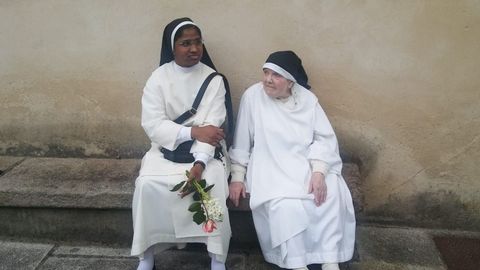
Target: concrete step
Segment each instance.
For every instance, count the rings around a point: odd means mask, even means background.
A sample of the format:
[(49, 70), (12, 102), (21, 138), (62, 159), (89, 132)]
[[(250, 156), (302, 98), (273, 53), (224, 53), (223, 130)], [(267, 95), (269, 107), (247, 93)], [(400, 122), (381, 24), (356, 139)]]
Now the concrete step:
[[(131, 203), (134, 188), (134, 182), (140, 166), (140, 159), (95, 159), (61, 158), (10, 157), (2, 156), (0, 160), (0, 226), (0, 236), (30, 239), (37, 239), (57, 241), (95, 243), (105, 243), (121, 246), (130, 246), (132, 234)], [(232, 244), (247, 247), (256, 246), (257, 240), (247, 199), (242, 201), (240, 207), (235, 207), (229, 203), (233, 237)], [(351, 188), (357, 210), (361, 208), (360, 176), (358, 168), (355, 164), (344, 164), (344, 175)]]
[[(100, 246), (61, 245), (48, 243), (29, 243), (10, 241), (0, 241), (0, 270), (15, 270), (19, 269), (32, 270), (53, 270), (76, 269), (103, 270), (116, 270), (120, 269), (129, 270), (135, 270), (138, 263), (138, 259), (130, 256), (128, 248), (115, 248)], [(205, 248), (193, 247), (188, 247), (183, 250), (168, 250), (155, 255), (156, 270), (210, 270), (210, 259), (206, 252)], [(252, 250), (246, 251), (233, 250), (229, 253), (226, 264), (229, 270), (278, 270), (281, 269), (264, 261), (260, 251), (257, 248)], [(311, 270), (319, 270), (321, 266), (312, 266)], [(347, 268), (342, 266), (342, 270)]]
[[(417, 228), (374, 226), (358, 225), (356, 244), (358, 251), (350, 262), (340, 264), (341, 270), (444, 270), (449, 269), (476, 270), (480, 264), (480, 258), (470, 258), (473, 264), (449, 267), (444, 264), (433, 240), (436, 237), (464, 239), (480, 239), (480, 232), (470, 232), (439, 230), (433, 230)], [(137, 259), (130, 256), (130, 249), (126, 247), (114, 247), (107, 245), (84, 245), (77, 243), (66, 244), (51, 242), (21, 242), (17, 240), (0, 240), (0, 270), (32, 269), (87, 269), (91, 270), (136, 269)], [(182, 250), (173, 249), (156, 254), (155, 259), (158, 270), (209, 270), (209, 258), (203, 245), (193, 244)], [(264, 261), (261, 251), (257, 248), (244, 249), (230, 248), (227, 264), (230, 270), (279, 270), (279, 268)], [(321, 265), (310, 265), (309, 270), (321, 270)]]
[(0, 169), (5, 172), (0, 176), (0, 234), (9, 237), (22, 237), (28, 239), (41, 239), (57, 241), (77, 241), (108, 243), (122, 245), (129, 245), (132, 233), (131, 216), (131, 200), (134, 182), (139, 166), (140, 160), (84, 159), (40, 158), (24, 158), (19, 163), (18, 158), (3, 157)]

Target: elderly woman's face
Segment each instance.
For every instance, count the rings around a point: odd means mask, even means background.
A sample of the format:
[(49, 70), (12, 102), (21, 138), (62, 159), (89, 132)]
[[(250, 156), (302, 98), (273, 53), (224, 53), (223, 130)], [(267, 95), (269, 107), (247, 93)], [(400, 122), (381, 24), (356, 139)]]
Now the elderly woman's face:
[(267, 95), (273, 98), (283, 98), (287, 97), (291, 95), (291, 89), (293, 85), (293, 82), (285, 78), (279, 74), (272, 70), (267, 68), (262, 69), (264, 73), (263, 82), (264, 90)]
[(183, 67), (190, 67), (196, 64), (201, 60), (203, 53), (203, 44), (202, 39), (198, 31), (194, 28), (188, 28), (183, 30), (180, 36), (174, 43), (174, 59), (177, 64)]

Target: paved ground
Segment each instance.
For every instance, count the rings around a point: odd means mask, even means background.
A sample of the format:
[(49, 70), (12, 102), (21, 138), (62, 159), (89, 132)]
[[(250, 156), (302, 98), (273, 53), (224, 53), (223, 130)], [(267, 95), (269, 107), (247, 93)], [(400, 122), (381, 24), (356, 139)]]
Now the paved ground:
[[(352, 261), (342, 265), (341, 269), (348, 270), (366, 269), (373, 270), (397, 270), (401, 269), (422, 270), (447, 269), (433, 240), (434, 237), (448, 237), (480, 239), (480, 233), (431, 230), (412, 228), (406, 228), (371, 226), (357, 226), (357, 250)], [(123, 248), (92, 246), (78, 246), (70, 244), (20, 242), (13, 240), (2, 240), (0, 244), (0, 270), (33, 269), (38, 270), (55, 269), (90, 269), (95, 270), (136, 269), (137, 259), (129, 256), (129, 248)], [(190, 246), (183, 250), (170, 250), (156, 255), (157, 269), (162, 270), (209, 270), (209, 258), (202, 246)], [(230, 251), (227, 264), (231, 270), (273, 270), (278, 268), (264, 262), (259, 250), (254, 248), (249, 250), (239, 249)], [(480, 264), (477, 268), (469, 268), (462, 270), (480, 269)], [(320, 269), (320, 266), (312, 266), (311, 269)]]

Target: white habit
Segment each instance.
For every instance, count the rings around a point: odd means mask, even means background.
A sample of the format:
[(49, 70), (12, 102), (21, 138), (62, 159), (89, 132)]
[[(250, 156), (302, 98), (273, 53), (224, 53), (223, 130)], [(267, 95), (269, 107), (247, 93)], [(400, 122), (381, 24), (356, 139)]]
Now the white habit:
[[(250, 194), (250, 206), (252, 210), (257, 233), (265, 260), (284, 268), (298, 268), (315, 263), (335, 263), (349, 260), (353, 255), (355, 235), (355, 219), (351, 195), (341, 174), (342, 162), (339, 155), (337, 139), (329, 122), (315, 95), (297, 84), (293, 87), (291, 96), (283, 100), (272, 98), (265, 94), (262, 83), (257, 83), (246, 90), (242, 97), (238, 115), (234, 145), (230, 152), (232, 163), (232, 181), (243, 181), (242, 169), (246, 168), (246, 182), (247, 190)], [(308, 194), (308, 186), (312, 173), (312, 166), (314, 171), (321, 171), (326, 176), (327, 194), (326, 200), (321, 206), (315, 207), (313, 194)]]
[[(132, 208), (134, 232), (131, 255), (141, 257), (144, 251), (152, 245), (159, 243), (165, 243), (159, 246), (162, 250), (178, 243), (195, 242), (205, 243), (209, 252), (216, 254), (216, 260), (224, 262), (226, 258), (231, 234), (228, 212), (225, 203), (228, 192), (227, 181), (229, 170), (227, 160), (210, 159), (202, 176), (210, 184), (216, 184), (210, 192), (211, 196), (219, 199), (224, 210), (224, 221), (217, 224), (218, 229), (211, 233), (206, 233), (202, 230), (202, 226), (193, 222), (192, 213), (187, 210), (192, 201), (192, 195), (182, 198), (175, 192), (169, 191), (173, 186), (186, 179), (185, 172), (192, 168), (192, 163), (181, 164), (172, 162), (163, 158), (160, 147), (172, 150), (176, 148), (181, 141), (177, 140), (182, 125), (176, 124), (173, 120), (190, 108), (203, 81), (214, 70), (200, 62), (195, 66), (187, 68), (179, 66), (173, 61), (157, 68), (148, 80), (144, 89), (142, 100), (142, 125), (151, 142), (151, 148), (143, 158), (139, 175), (136, 180)], [(202, 126), (209, 125), (220, 126), (225, 120), (226, 112), (224, 103), (225, 89), (222, 78), (217, 75), (210, 83), (201, 102), (196, 114), (185, 122), (183, 126)], [(200, 153), (214, 156), (214, 147), (205, 143), (195, 141), (190, 151), (196, 155)]]

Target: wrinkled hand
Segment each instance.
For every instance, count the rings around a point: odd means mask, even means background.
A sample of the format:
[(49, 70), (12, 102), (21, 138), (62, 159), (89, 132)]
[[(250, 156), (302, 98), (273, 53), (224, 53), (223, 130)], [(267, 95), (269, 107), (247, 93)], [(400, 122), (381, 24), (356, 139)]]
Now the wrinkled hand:
[(229, 185), (229, 197), (230, 199), (237, 208), (239, 204), (240, 197), (245, 198), (246, 196), (246, 191), (245, 186), (243, 182), (231, 182)]
[(225, 136), (223, 129), (216, 127), (212, 125), (206, 125), (208, 126), (198, 127), (192, 127), (191, 132), (191, 136), (195, 139), (202, 142), (210, 144), (213, 146), (219, 146), (219, 143)]
[(325, 181), (325, 177), (322, 173), (318, 172), (314, 172), (312, 175), (311, 179), (309, 184), (308, 193), (313, 193), (314, 197), (314, 202), (317, 207), (321, 205), (326, 200), (327, 194), (327, 187)]

